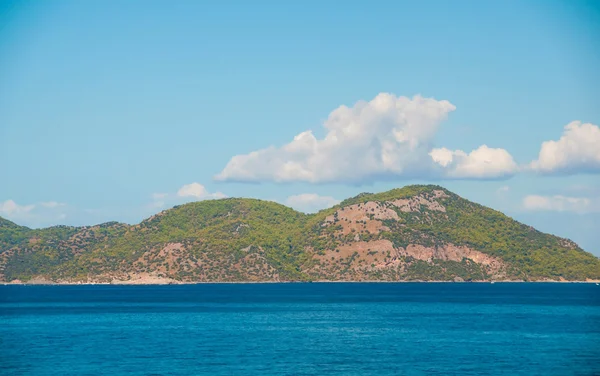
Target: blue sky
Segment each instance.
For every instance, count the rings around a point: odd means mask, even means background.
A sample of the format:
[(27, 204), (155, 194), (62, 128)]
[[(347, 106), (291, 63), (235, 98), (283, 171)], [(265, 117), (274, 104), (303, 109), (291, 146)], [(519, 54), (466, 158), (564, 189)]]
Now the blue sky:
[(231, 196), (276, 200), (306, 211), (316, 210), (363, 191), (375, 192), (415, 183), (435, 183), (547, 232), (574, 239), (587, 250), (600, 256), (600, 69), (600, 7), (596, 1), (379, 1), (323, 2), (79, 1), (2, 1), (0, 9), (0, 216), (34, 227), (59, 224), (80, 225), (116, 220), (133, 223), (158, 211), (186, 201)]

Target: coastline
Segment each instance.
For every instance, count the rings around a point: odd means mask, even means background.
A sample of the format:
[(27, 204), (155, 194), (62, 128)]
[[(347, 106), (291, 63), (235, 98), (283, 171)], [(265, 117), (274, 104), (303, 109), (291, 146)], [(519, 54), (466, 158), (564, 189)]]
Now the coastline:
[(469, 283), (484, 284), (507, 283), (522, 283), (526, 284), (537, 283), (597, 284), (600, 284), (600, 280), (570, 281), (543, 280), (535, 281), (511, 280), (477, 281), (443, 281), (445, 280), (421, 281), (417, 280), (413, 281), (388, 281), (384, 280), (378, 281), (371, 280), (363, 281), (340, 281), (330, 280), (308, 281), (221, 281), (209, 282), (203, 281), (197, 282), (167, 281), (159, 281), (155, 280), (146, 282), (130, 281), (90, 282), (61, 282), (45, 281), (23, 282), (1, 282), (0, 285), (5, 286), (86, 286), (100, 285), (105, 286), (111, 285), (118, 286), (155, 286), (178, 285), (222, 284), (296, 284), (329, 283), (351, 284), (362, 283), (378, 283), (382, 284), (395, 283), (457, 283), (462, 284)]

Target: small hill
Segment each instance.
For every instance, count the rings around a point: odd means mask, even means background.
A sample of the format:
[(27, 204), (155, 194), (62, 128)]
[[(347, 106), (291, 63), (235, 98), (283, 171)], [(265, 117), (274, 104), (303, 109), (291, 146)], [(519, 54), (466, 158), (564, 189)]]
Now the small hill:
[(22, 226), (18, 226), (18, 225), (8, 220), (1, 217), (0, 218), (0, 229), (18, 228), (22, 228)]
[(27, 238), (30, 230), (28, 227), (20, 226), (4, 218), (0, 217), (0, 252), (1, 252), (14, 246), (17, 245)]
[(49, 281), (61, 283), (92, 282), (137, 283), (162, 282), (277, 281), (403, 281), (408, 280), (449, 281), (526, 280), (600, 280), (600, 260), (580, 248), (572, 241), (540, 232), (499, 212), (464, 199), (440, 186), (418, 184), (381, 193), (364, 193), (313, 215), (307, 215), (273, 202), (251, 199), (224, 199), (191, 203), (166, 210), (133, 226), (113, 222), (97, 226), (79, 227), (60, 226), (39, 230), (33, 230), (0, 220), (0, 278), (5, 281)]

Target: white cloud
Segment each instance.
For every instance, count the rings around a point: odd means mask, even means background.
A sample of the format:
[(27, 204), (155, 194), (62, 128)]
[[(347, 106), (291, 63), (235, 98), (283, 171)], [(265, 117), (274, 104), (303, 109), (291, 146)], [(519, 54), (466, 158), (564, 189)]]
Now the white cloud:
[(498, 178), (503, 178), (511, 176), (517, 171), (517, 165), (510, 154), (506, 150), (498, 148), (490, 148), (486, 145), (482, 145), (477, 149), (468, 154), (461, 150), (452, 151), (448, 149), (444, 148), (433, 149), (429, 154), (434, 162), (444, 168), (443, 175), (450, 178), (464, 179), (469, 178), (479, 178), (483, 179)]
[(14, 200), (8, 200), (0, 203), (0, 214), (9, 217), (16, 217), (24, 215), (31, 212), (35, 207), (35, 205), (18, 205)]
[(165, 201), (157, 200), (158, 201), (154, 201), (147, 205), (147, 208), (150, 209), (154, 210), (155, 209), (160, 209), (164, 207), (165, 205)]
[(563, 134), (558, 141), (549, 141), (543, 142), (539, 154), (538, 159), (530, 163), (529, 168), (535, 171), (548, 174), (553, 173), (571, 174), (582, 172), (600, 172), (600, 127), (590, 123), (583, 123), (579, 121), (574, 121), (565, 126)]
[(199, 198), (207, 196), (208, 192), (205, 187), (201, 184), (195, 182), (193, 183), (182, 186), (178, 191), (177, 194), (180, 197), (194, 197)]
[(510, 189), (510, 187), (505, 185), (506, 186), (503, 186), (497, 189), (497, 192), (500, 193), (505, 193), (509, 191)]
[(293, 195), (288, 197), (285, 202), (287, 205), (297, 210), (309, 213), (318, 211), (335, 205), (341, 201), (329, 196), (321, 196), (317, 194), (311, 193), (303, 193), (305, 194)]
[(193, 197), (197, 199), (216, 199), (228, 197), (221, 192), (209, 193), (207, 190), (202, 184), (195, 182), (190, 184), (184, 185), (177, 191), (177, 196), (182, 197)]
[(150, 196), (152, 197), (152, 202), (146, 205), (147, 210), (154, 210), (161, 209), (166, 206), (166, 201), (170, 199), (171, 194), (170, 196), (168, 193), (154, 193)]
[(65, 203), (61, 203), (54, 201), (51, 201), (47, 202), (43, 202), (39, 204), (47, 208), (55, 208), (67, 205)]
[(151, 195), (152, 201), (144, 206), (144, 210), (153, 212), (161, 209), (193, 200), (197, 201), (204, 200), (225, 198), (227, 196), (221, 192), (210, 193), (206, 188), (206, 187), (199, 183), (194, 182), (192, 183), (181, 186), (177, 192), (173, 193), (154, 193)]
[[(506, 151), (483, 146), (468, 155), (460, 151), (445, 153), (448, 162), (438, 159), (436, 164), (429, 154), (432, 150), (433, 139), (440, 125), (455, 108), (450, 102), (416, 96), (411, 98), (382, 93), (369, 102), (360, 100), (353, 107), (341, 106), (333, 111), (323, 125), (326, 132), (324, 139), (317, 139), (310, 130), (298, 134), (290, 143), (278, 148), (273, 146), (243, 155), (234, 156), (214, 179), (222, 181), (256, 182), (261, 181), (288, 182), (301, 181), (316, 183), (331, 182), (360, 182), (398, 178), (436, 178), (440, 177), (455, 178), (482, 178), (503, 177), (509, 175), (514, 163)], [(479, 160), (479, 158), (491, 158), (490, 164)]]
[(46, 202), (42, 202), (38, 204), (19, 205), (14, 200), (8, 200), (0, 203), (0, 216), (4, 217), (20, 225), (24, 225), (32, 227), (38, 227), (56, 224), (57, 221), (63, 221), (66, 217), (66, 204), (53, 201)]
[(559, 195), (550, 196), (532, 195), (528, 195), (523, 200), (523, 206), (526, 210), (535, 211), (547, 211), (570, 212), (583, 213), (596, 212), (600, 211), (600, 200), (584, 197), (570, 197)]

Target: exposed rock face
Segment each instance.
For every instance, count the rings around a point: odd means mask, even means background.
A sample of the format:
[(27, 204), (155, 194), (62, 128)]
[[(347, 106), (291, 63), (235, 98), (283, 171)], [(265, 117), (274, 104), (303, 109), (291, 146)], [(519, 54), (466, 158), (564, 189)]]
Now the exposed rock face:
[(400, 199), (384, 202), (369, 201), (365, 203), (350, 205), (337, 210), (334, 214), (327, 216), (321, 226), (326, 227), (334, 223), (342, 226), (342, 233), (347, 234), (353, 231), (360, 231), (365, 230), (373, 234), (377, 234), (382, 231), (390, 231), (381, 221), (386, 220), (392, 220), (399, 221), (400, 217), (398, 211), (405, 213), (415, 212), (420, 213), (422, 209), (427, 210), (446, 213), (446, 208), (438, 201), (449, 196), (446, 193), (436, 189), (431, 195), (419, 195), (405, 199)]
[(138, 274), (131, 274), (126, 277), (128, 278), (122, 279), (116, 278), (111, 280), (110, 284), (129, 284), (133, 285), (144, 284), (178, 284), (182, 282), (171, 278), (158, 276), (159, 275), (148, 273), (140, 273)]
[(502, 264), (502, 261), (478, 251), (462, 246), (457, 246), (450, 244), (438, 248), (426, 247), (419, 245), (411, 244), (405, 249), (400, 248), (399, 253), (401, 255), (410, 256), (423, 261), (430, 261), (436, 259), (447, 261), (454, 261), (459, 262), (465, 259), (469, 259), (479, 264), (495, 268), (499, 268)]
[(403, 212), (421, 212), (421, 206), (425, 207), (429, 210), (444, 212), (446, 211), (445, 207), (441, 205), (436, 201), (426, 199), (422, 197), (416, 197), (409, 199), (400, 199), (389, 202), (393, 205), (397, 207)]
[(333, 214), (326, 217), (322, 227), (326, 227), (332, 224), (341, 224), (342, 227), (341, 234), (346, 235), (354, 231), (366, 231), (373, 234), (378, 234), (383, 230), (390, 230), (380, 221), (388, 219), (399, 220), (398, 214), (393, 210), (389, 208), (384, 204), (370, 201), (363, 204), (357, 204), (348, 206), (340, 209)]
[(179, 242), (175, 243), (167, 243), (159, 249), (154, 249), (144, 252), (133, 264), (128, 276), (142, 276), (146, 279), (148, 274), (159, 278), (169, 278), (173, 272), (181, 270), (188, 271), (199, 267), (200, 265), (195, 258), (189, 256), (187, 251), (182, 243)]
[[(449, 243), (438, 246), (430, 246), (419, 244), (409, 244), (405, 247), (396, 247), (391, 240), (381, 239), (364, 241), (361, 237), (385, 234), (391, 230), (381, 222), (388, 219), (397, 222), (404, 227), (400, 213), (413, 213), (427, 215), (428, 211), (446, 213), (446, 208), (441, 201), (449, 196), (443, 191), (436, 190), (429, 194), (422, 194), (407, 198), (381, 202), (372, 201), (347, 206), (326, 217), (321, 227), (337, 226), (332, 236), (341, 241), (336, 247), (316, 255), (318, 263), (314, 270), (317, 274), (338, 273), (338, 277), (343, 279), (345, 275), (352, 275), (348, 278), (393, 280), (402, 279), (405, 271), (413, 259), (426, 262), (430, 264), (449, 261), (460, 263), (467, 261), (480, 265), (485, 273), (495, 275), (502, 273), (506, 266), (501, 260), (465, 246), (458, 246)], [(350, 239), (345, 236), (354, 234)]]
[[(343, 245), (334, 250), (329, 250), (321, 255), (315, 255), (319, 262), (315, 269), (316, 273), (335, 273), (340, 270), (339, 265), (345, 265), (345, 274), (357, 276), (362, 280), (404, 280), (403, 273), (410, 263), (410, 258), (433, 264), (439, 261), (452, 261), (458, 263), (469, 261), (482, 266), (484, 271), (491, 276), (499, 276), (503, 274), (506, 266), (502, 261), (478, 251), (465, 247), (449, 244), (443, 247), (427, 247), (415, 244), (411, 244), (404, 248), (395, 248), (392, 242), (385, 240), (366, 241), (358, 241)], [(337, 275), (343, 279), (344, 275)]]
[[(134, 262), (133, 267), (126, 277), (120, 277), (121, 281), (140, 278), (148, 278), (147, 273), (154, 277), (169, 280), (174, 278), (182, 273), (189, 273), (189, 278), (185, 278), (181, 281), (187, 282), (234, 281), (260, 281), (264, 280), (279, 281), (279, 276), (277, 272), (264, 256), (264, 251), (261, 247), (249, 246), (240, 250), (245, 256), (236, 259), (234, 255), (218, 253), (211, 255), (190, 251), (195, 248), (194, 244), (186, 245), (182, 243), (168, 243), (158, 250), (154, 249), (146, 252)], [(237, 276), (232, 279), (231, 274)]]

